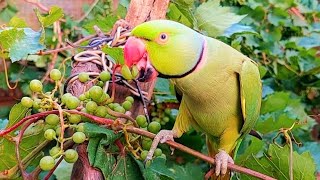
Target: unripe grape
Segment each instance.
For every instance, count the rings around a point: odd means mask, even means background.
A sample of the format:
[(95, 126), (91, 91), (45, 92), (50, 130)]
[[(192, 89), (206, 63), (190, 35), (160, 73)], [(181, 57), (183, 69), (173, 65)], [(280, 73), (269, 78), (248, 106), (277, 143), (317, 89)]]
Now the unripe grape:
[[(81, 116), (81, 120), (85, 122), (88, 121), (90, 121), (90, 119), (85, 116)], [(90, 114), (90, 112), (88, 112), (86, 108), (82, 108), (81, 111), (82, 112)]]
[(50, 72), (50, 77), (51, 79), (56, 81), (60, 80), (62, 75), (60, 71), (61, 70), (56, 69), (52, 69)]
[(33, 102), (33, 108), (35, 109), (39, 109), (40, 107), (41, 100), (39, 99), (35, 99)]
[(51, 140), (50, 141), (56, 138), (56, 132), (52, 129), (48, 129), (44, 132), (44, 136), (47, 140)]
[(57, 125), (60, 121), (60, 119), (58, 115), (54, 114), (50, 114), (45, 118), (45, 122), (50, 125)]
[(96, 85), (102, 88), (103, 88), (104, 84), (104, 82), (102, 81), (98, 81)]
[(161, 126), (162, 125), (165, 125), (167, 123), (164, 121), (160, 121)]
[(78, 153), (73, 149), (68, 149), (67, 151), (66, 149), (64, 156), (64, 160), (69, 163), (73, 163), (77, 161), (78, 157)]
[(164, 117), (163, 118), (164, 123), (165, 122), (169, 122), (170, 118), (166, 116)]
[(154, 157), (155, 155), (157, 157), (162, 155), (162, 150), (160, 148), (156, 148), (158, 149), (155, 149), (154, 153)]
[(78, 144), (83, 143), (86, 139), (86, 137), (84, 133), (82, 132), (75, 132), (72, 137), (73, 141)]
[(54, 161), (53, 157), (49, 156), (44, 156), (40, 161), (39, 165), (42, 170), (47, 171), (51, 170), (55, 165), (55, 161)]
[(101, 87), (97, 86), (92, 86), (89, 90), (90, 98), (95, 101), (100, 99), (103, 94), (103, 89)]
[(77, 98), (73, 96), (71, 96), (67, 98), (66, 103), (67, 108), (71, 110), (74, 109), (76, 109), (80, 104), (80, 100)]
[(132, 76), (134, 79), (138, 77), (139, 73), (139, 70), (137, 66), (135, 65), (133, 66), (132, 67), (132, 73), (131, 71)]
[(166, 115), (170, 115), (171, 113), (171, 109), (170, 108), (166, 108), (164, 112)]
[(143, 128), (146, 127), (147, 127), (148, 123), (147, 125), (147, 120), (145, 116), (143, 115), (139, 115), (136, 117), (136, 121), (139, 126)]
[(160, 123), (158, 122), (152, 121), (154, 122), (151, 122), (148, 126), (148, 131), (152, 132), (152, 133), (156, 134), (160, 131), (161, 127)]
[(87, 111), (90, 112), (95, 112), (96, 108), (97, 110), (98, 104), (97, 106), (96, 102), (92, 101), (90, 101), (86, 103), (86, 107), (85, 105)]
[(98, 106), (96, 109), (95, 114), (96, 116), (101, 117), (105, 117), (107, 114), (107, 108), (104, 106)]
[(29, 86), (31, 91), (36, 92), (41, 92), (43, 88), (43, 86), (41, 82), (41, 81), (35, 79), (31, 81)]
[(73, 95), (70, 93), (66, 93), (62, 95), (61, 98), (61, 102), (65, 104), (66, 104), (66, 102), (69, 96), (70, 97)]
[(62, 127), (58, 126), (55, 131), (58, 136), (62, 135), (61, 134), (61, 128)]
[(100, 80), (104, 82), (109, 81), (111, 79), (111, 75), (110, 72), (106, 71), (102, 71), (99, 76)]
[(73, 124), (77, 124), (77, 123), (81, 122), (81, 115), (77, 114), (72, 114), (69, 116), (68, 117), (69, 122)]
[(59, 153), (61, 149), (60, 148), (60, 147), (55, 146), (49, 150), (49, 152), (50, 156), (54, 156)]
[(152, 141), (146, 140), (142, 140), (142, 148), (145, 150), (150, 150), (152, 143)]
[(130, 70), (128, 66), (127, 65), (123, 65), (121, 69), (121, 73), (124, 79), (128, 80), (132, 80), (133, 78)]
[(143, 150), (140, 155), (140, 158), (144, 161), (146, 158), (148, 154), (148, 151), (144, 150)]
[(33, 100), (29, 97), (23, 97), (21, 100), (22, 107), (23, 106), (27, 108), (31, 108), (33, 105)]
[(82, 101), (86, 100), (86, 98), (85, 94), (82, 94), (78, 97), (80, 101)]
[(87, 82), (89, 79), (89, 74), (84, 72), (80, 72), (82, 73), (79, 73), (78, 77), (80, 82), (85, 83), (83, 82)]
[(76, 127), (77, 132), (84, 132), (84, 124), (86, 123), (79, 123)]
[(133, 104), (129, 101), (125, 101), (122, 103), (122, 107), (126, 110), (127, 110), (131, 109), (132, 105)]
[(101, 99), (96, 100), (97, 103), (101, 103), (104, 102), (109, 98), (111, 97), (106, 93), (103, 93), (101, 97), (99, 98)]
[(128, 96), (124, 99), (127, 101), (131, 102), (132, 105), (134, 102), (134, 98), (132, 96)]
[(125, 113), (126, 110), (121, 106), (116, 106), (114, 109), (114, 111), (121, 113)]

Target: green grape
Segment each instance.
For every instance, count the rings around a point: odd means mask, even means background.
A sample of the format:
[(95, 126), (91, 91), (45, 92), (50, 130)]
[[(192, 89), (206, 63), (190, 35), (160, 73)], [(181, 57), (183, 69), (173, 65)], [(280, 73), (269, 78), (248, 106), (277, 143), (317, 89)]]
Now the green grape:
[(79, 73), (78, 77), (80, 82), (85, 83), (83, 82), (87, 82), (89, 79), (89, 74), (84, 72), (80, 72), (82, 73)]
[(82, 101), (86, 100), (86, 98), (85, 94), (81, 94), (79, 97), (79, 100)]
[(97, 110), (98, 104), (97, 106), (96, 102), (92, 101), (90, 101), (86, 103), (86, 107), (85, 105), (87, 111), (90, 112), (95, 112), (96, 108)]
[(124, 99), (127, 101), (131, 102), (132, 105), (134, 102), (134, 98), (132, 96), (128, 96)]
[(90, 95), (89, 91), (88, 91), (84, 93), (86, 98), (86, 99), (90, 99)]
[(72, 137), (73, 141), (78, 144), (83, 143), (86, 139), (86, 137), (84, 133), (82, 132), (75, 132)]
[(165, 122), (169, 122), (170, 120), (170, 118), (166, 116), (165, 117), (164, 116), (162, 120)]
[(98, 81), (96, 85), (102, 88), (103, 88), (104, 84), (104, 82), (102, 81)]
[(97, 103), (101, 103), (107, 101), (108, 97), (109, 99), (110, 97), (107, 93), (103, 93), (101, 97), (99, 98), (101, 99), (96, 100)]
[(166, 160), (167, 159), (165, 154), (162, 153), (160, 156), (157, 157), (162, 158)]
[(158, 113), (156, 112), (152, 112), (151, 115), (152, 116), (154, 117), (158, 115)]
[(64, 160), (69, 163), (73, 163), (77, 161), (78, 157), (78, 155), (77, 151), (76, 151), (73, 149), (69, 149), (65, 151), (64, 156)]
[(45, 122), (50, 125), (57, 125), (60, 121), (60, 119), (58, 115), (54, 114), (50, 114), (45, 118)]
[(156, 106), (158, 109), (162, 109), (163, 107), (164, 106), (160, 103), (156, 104)]
[(50, 141), (56, 138), (56, 134), (55, 130), (51, 129), (47, 129), (44, 133), (44, 137), (48, 140), (50, 140)]
[(156, 134), (160, 131), (161, 127), (160, 123), (158, 122), (152, 121), (154, 122), (151, 122), (148, 126), (148, 131), (153, 133)]
[(115, 119), (117, 118), (109, 114), (108, 113), (105, 117), (105, 118), (110, 119)]
[(39, 109), (40, 107), (41, 100), (39, 99), (35, 99), (33, 102), (33, 108), (35, 109)]
[(81, 122), (81, 115), (77, 114), (72, 114), (68, 116), (68, 119), (70, 123), (75, 124), (79, 124), (77, 123)]
[(67, 98), (66, 103), (67, 108), (71, 110), (74, 109), (75, 109), (80, 105), (80, 101), (77, 97), (73, 96), (71, 96)]
[(41, 81), (35, 79), (31, 81), (29, 85), (31, 91), (34, 92), (41, 92), (43, 88), (43, 86), (41, 82)]
[(55, 131), (58, 136), (62, 135), (61, 134), (61, 128), (62, 127), (58, 126)]
[(143, 150), (140, 155), (140, 157), (143, 161), (147, 158), (148, 152), (149, 151)]
[(116, 106), (114, 109), (114, 111), (121, 113), (125, 113), (126, 110), (121, 106)]
[(89, 90), (90, 98), (95, 101), (100, 99), (103, 94), (103, 89), (101, 87), (97, 86), (92, 86)]
[(60, 147), (55, 146), (49, 150), (50, 157), (51, 155), (52, 157), (58, 154), (60, 151), (61, 150)]
[(29, 97), (23, 97), (21, 100), (22, 107), (23, 106), (27, 108), (31, 108), (33, 105), (33, 100)]
[(166, 115), (170, 115), (171, 113), (171, 109), (170, 108), (166, 108), (164, 111), (164, 112)]
[(154, 157), (155, 155), (157, 157), (162, 155), (162, 150), (160, 148), (156, 148), (158, 149), (155, 149), (154, 153)]
[(143, 128), (148, 126), (145, 125), (148, 125), (146, 117), (143, 115), (139, 115), (136, 117), (136, 121), (139, 126)]
[(107, 108), (104, 106), (98, 106), (96, 109), (95, 114), (96, 116), (101, 117), (105, 117), (107, 114)]
[[(85, 122), (86, 122), (91, 120), (85, 116), (81, 116), (81, 120)], [(90, 112), (88, 112), (86, 108), (82, 108), (81, 111), (82, 112), (90, 114)]]
[(65, 104), (66, 104), (66, 102), (69, 96), (70, 97), (73, 95), (70, 93), (66, 93), (62, 95), (61, 98), (61, 102)]
[(104, 82), (109, 81), (111, 79), (111, 75), (110, 72), (106, 71), (102, 71), (99, 76), (100, 80)]
[(153, 121), (160, 123), (161, 121), (161, 119), (157, 117), (152, 118), (152, 122)]
[(162, 125), (165, 125), (167, 123), (164, 121), (160, 121), (161, 126)]
[(79, 123), (76, 127), (77, 132), (84, 132), (84, 127), (85, 123)]
[(57, 81), (61, 79), (62, 75), (60, 71), (61, 70), (56, 69), (52, 69), (50, 72), (50, 75), (49, 75), (52, 80)]
[(133, 104), (129, 101), (125, 101), (122, 103), (122, 107), (126, 110), (127, 110), (131, 109), (132, 105)]
[(121, 69), (121, 73), (124, 79), (128, 80), (132, 80), (133, 78), (130, 70), (128, 66), (127, 65), (123, 65)]
[(145, 150), (150, 150), (152, 144), (152, 140), (144, 140), (143, 138), (142, 143), (142, 148)]
[(50, 169), (54, 168), (55, 164), (55, 162), (53, 158), (54, 157), (48, 156), (44, 156), (40, 161), (39, 165), (42, 170), (47, 171), (52, 170)]

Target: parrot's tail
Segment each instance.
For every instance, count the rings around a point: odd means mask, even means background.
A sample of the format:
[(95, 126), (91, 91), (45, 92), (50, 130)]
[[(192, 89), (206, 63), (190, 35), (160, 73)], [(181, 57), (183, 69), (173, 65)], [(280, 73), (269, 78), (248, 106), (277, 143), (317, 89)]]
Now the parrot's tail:
[[(218, 148), (218, 144), (217, 144), (213, 141), (207, 136), (206, 141), (207, 146), (208, 150), (208, 153), (210, 157), (215, 158), (215, 156), (218, 152), (219, 154)], [(223, 176), (219, 175), (221, 176), (216, 176), (214, 172), (212, 176), (211, 175), (211, 180), (230, 180), (231, 176), (231, 171), (228, 169), (226, 174)], [(234, 157), (234, 154), (235, 150), (234, 150), (228, 154), (232, 157)]]

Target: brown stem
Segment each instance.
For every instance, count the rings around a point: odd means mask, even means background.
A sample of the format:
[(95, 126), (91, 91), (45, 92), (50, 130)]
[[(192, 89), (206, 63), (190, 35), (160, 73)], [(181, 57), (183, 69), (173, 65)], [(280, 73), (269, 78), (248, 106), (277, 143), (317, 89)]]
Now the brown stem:
[[(192, 155), (207, 162), (211, 164), (215, 164), (215, 160), (214, 159), (199, 152), (185, 146), (181, 144), (177, 143), (173, 141), (168, 141), (165, 143), (176, 149), (178, 149), (182, 151)], [(263, 174), (234, 164), (228, 163), (228, 168), (234, 171), (235, 171), (249, 175), (256, 177), (260, 179), (269, 180), (275, 180), (275, 179), (269, 176)], [(150, 138), (154, 138), (155, 136), (155, 134), (149, 132), (142, 129), (137, 128), (133, 127), (126, 127), (126, 130), (129, 132), (145, 136)]]

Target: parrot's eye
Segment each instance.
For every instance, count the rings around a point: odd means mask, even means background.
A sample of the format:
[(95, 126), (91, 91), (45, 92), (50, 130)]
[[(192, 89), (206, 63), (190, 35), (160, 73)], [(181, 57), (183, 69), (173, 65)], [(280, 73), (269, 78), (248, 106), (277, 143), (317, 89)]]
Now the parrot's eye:
[(167, 36), (166, 34), (161, 34), (160, 37), (162, 40), (166, 40)]
[(167, 42), (168, 41), (168, 37), (169, 37), (167, 33), (161, 33), (158, 37), (156, 41), (160, 44), (163, 44)]

